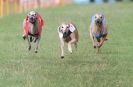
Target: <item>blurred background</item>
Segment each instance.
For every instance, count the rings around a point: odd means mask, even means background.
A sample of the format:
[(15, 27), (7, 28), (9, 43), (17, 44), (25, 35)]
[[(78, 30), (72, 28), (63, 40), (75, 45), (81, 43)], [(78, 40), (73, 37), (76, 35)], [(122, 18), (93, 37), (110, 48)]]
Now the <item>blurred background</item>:
[(44, 8), (53, 7), (62, 6), (70, 4), (99, 4), (108, 3), (113, 4), (119, 2), (130, 2), (128, 1), (132, 2), (133, 0), (0, 0), (0, 18), (1, 18), (6, 15), (8, 15), (14, 13), (20, 13), (24, 12), (28, 10), (40, 8)]

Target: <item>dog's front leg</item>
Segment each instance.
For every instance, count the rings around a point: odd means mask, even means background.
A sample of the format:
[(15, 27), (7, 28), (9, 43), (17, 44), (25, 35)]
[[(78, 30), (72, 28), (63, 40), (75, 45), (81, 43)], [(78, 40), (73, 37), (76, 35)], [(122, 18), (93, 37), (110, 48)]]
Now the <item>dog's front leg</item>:
[[(71, 54), (72, 52), (72, 46), (71, 46), (74, 42), (75, 44), (77, 40), (75, 39), (77, 38), (73, 38), (69, 43), (68, 41), (68, 50)], [(72, 38), (72, 37), (71, 36), (71, 38)]]
[(72, 50), (71, 43), (68, 43), (68, 50), (71, 54), (72, 52)]
[(103, 44), (106, 39), (107, 38), (102, 38), (102, 40), (100, 42), (98, 47), (100, 48)]
[(31, 44), (27, 35), (26, 37), (28, 44), (28, 49), (30, 52), (31, 48)]
[(40, 36), (36, 38), (36, 44), (35, 53), (39, 52), (38, 51), (38, 47), (40, 40)]
[(96, 49), (96, 44), (94, 40), (94, 38), (91, 31), (90, 32), (90, 37), (92, 41), (94, 49), (95, 47)]
[(60, 44), (61, 54), (61, 58), (64, 58), (64, 43), (63, 39), (60, 39)]

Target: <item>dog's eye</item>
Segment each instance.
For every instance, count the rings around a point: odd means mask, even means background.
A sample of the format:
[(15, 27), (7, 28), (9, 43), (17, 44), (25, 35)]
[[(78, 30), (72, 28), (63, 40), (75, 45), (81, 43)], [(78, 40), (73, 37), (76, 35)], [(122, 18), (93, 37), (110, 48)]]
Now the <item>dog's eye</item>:
[(68, 26), (65, 28), (70, 28)]
[(100, 18), (102, 19), (104, 17), (101, 16)]
[(95, 18), (97, 18), (96, 15)]
[(65, 28), (63, 26), (60, 28)]

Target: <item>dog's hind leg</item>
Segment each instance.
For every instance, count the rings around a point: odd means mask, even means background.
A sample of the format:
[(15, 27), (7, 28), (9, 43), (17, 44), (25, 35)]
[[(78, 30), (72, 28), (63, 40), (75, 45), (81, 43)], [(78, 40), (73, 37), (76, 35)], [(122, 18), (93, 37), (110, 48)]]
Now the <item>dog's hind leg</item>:
[(34, 38), (34, 42), (35, 44), (38, 38)]
[(77, 46), (78, 46), (76, 42), (74, 44), (76, 50), (77, 50)]
[(100, 48), (98, 46), (97, 51), (98, 54), (100, 52)]

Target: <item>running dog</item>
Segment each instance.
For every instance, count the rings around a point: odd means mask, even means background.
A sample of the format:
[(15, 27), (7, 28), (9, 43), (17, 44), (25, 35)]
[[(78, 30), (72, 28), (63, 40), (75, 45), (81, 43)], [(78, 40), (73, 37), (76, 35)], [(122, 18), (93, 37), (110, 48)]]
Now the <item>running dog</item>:
[(72, 52), (72, 46), (70, 45), (74, 44), (77, 49), (77, 44), (79, 36), (78, 35), (78, 31), (75, 25), (71, 23), (65, 24), (67, 23), (62, 23), (58, 28), (58, 32), (60, 40), (60, 44), (61, 54), (61, 58), (64, 58), (64, 43), (67, 43), (68, 45), (68, 50), (71, 54)]
[(104, 41), (108, 40), (106, 38), (108, 33), (107, 30), (107, 26), (105, 16), (102, 14), (96, 14), (92, 17), (90, 27), (90, 35), (93, 45), (94, 48), (98, 48), (98, 53), (100, 48), (103, 44), (104, 42)]
[(23, 36), (22, 36), (25, 41), (25, 38), (28, 42), (28, 50), (31, 50), (31, 43), (33, 40), (36, 44), (35, 53), (37, 53), (39, 41), (40, 41), (42, 28), (44, 24), (43, 20), (40, 15), (36, 12), (34, 11), (30, 11), (26, 17), (23, 22)]

